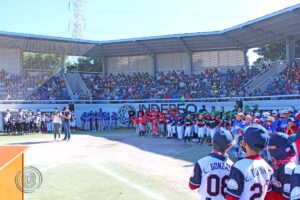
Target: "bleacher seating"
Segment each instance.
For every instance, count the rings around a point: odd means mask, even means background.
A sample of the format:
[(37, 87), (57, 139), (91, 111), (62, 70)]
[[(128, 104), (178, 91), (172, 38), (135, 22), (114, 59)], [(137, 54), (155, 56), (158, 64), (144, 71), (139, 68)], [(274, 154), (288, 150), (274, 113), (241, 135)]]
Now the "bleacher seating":
[(264, 95), (287, 95), (300, 94), (300, 64), (295, 62), (291, 65), (287, 65), (283, 70), (283, 71), (278, 74), (278, 76), (274, 77), (272, 82), (267, 88), (264, 93)]
[(54, 75), (50, 72), (35, 72), (31, 74), (29, 73), (24, 73), (24, 75), (16, 75), (10, 74), (2, 70), (0, 73), (0, 83), (4, 86), (5, 90), (1, 92), (1, 99), (10, 100), (65, 100), (70, 99), (66, 89), (65, 83), (59, 74)]
[(155, 78), (147, 73), (135, 73), (131, 75), (120, 74), (114, 75), (112, 74), (104, 76), (95, 74), (90, 74), (82, 73), (81, 75), (92, 95), (94, 100), (109, 100), (132, 99), (150, 99), (154, 98), (159, 99), (169, 99), (190, 98), (205, 98), (233, 96), (245, 96), (249, 95), (243, 86), (243, 85), (260, 72), (259, 68), (253, 67), (246, 70), (243, 68), (236, 72), (236, 71), (228, 69), (226, 73), (222, 73), (216, 69), (206, 70), (200, 74), (189, 76), (181, 72), (172, 71), (167, 73), (159, 72)]

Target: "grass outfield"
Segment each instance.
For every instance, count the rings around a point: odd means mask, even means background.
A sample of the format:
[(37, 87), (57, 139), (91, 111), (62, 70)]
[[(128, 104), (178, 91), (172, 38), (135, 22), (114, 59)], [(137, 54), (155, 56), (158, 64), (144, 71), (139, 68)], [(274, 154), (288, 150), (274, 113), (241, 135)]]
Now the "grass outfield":
[(50, 199), (63, 200), (123, 200), (159, 199), (163, 200), (170, 199), (175, 200), (198, 199), (197, 191), (190, 191), (188, 188), (188, 179), (192, 172), (194, 162), (208, 153), (211, 148), (206, 145), (201, 146), (194, 143), (183, 143), (183, 141), (168, 140), (164, 138), (140, 137), (134, 135), (134, 130), (126, 129), (122, 129), (112, 131), (108, 133), (86, 132), (75, 132), (69, 142), (53, 142), (53, 134), (14, 136), (0, 136), (0, 143), (14, 145), (29, 145), (30, 147), (25, 156), (25, 166), (36, 166), (43, 173), (43, 182), (40, 188), (33, 193), (24, 195), (26, 200), (46, 200)]

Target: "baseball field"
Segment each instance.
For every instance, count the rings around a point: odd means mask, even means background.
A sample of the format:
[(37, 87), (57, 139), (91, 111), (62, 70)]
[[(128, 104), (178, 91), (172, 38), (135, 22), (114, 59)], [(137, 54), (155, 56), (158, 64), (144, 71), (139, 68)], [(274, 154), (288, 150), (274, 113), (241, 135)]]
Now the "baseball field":
[(25, 195), (26, 200), (112, 200), (138, 200), (159, 199), (163, 200), (170, 199), (175, 200), (198, 199), (197, 191), (190, 191), (188, 187), (188, 181), (192, 171), (194, 162), (208, 153), (212, 148), (206, 145), (199, 145), (194, 142), (190, 143), (162, 138), (153, 138), (150, 136), (141, 138), (135, 135), (133, 130), (127, 129), (121, 129), (102, 134), (95, 132), (75, 132), (69, 142), (53, 142), (53, 135), (49, 134), (18, 136), (0, 136), (0, 144), (19, 145), (26, 145), (31, 146), (25, 155), (25, 165), (37, 167), (41, 171), (43, 178), (43, 182), (39, 189)]

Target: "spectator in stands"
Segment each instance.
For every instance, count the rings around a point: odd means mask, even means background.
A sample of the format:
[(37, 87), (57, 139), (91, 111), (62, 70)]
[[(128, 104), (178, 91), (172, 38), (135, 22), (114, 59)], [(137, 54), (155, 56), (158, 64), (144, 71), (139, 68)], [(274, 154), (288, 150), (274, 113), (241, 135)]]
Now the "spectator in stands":
[(195, 74), (191, 76), (187, 75), (182, 71), (180, 72), (170, 71), (166, 73), (160, 71), (155, 78), (147, 73), (134, 73), (131, 75), (120, 74), (114, 75), (112, 74), (105, 76), (94, 74), (81, 74), (84, 80), (93, 96), (94, 99), (104, 100), (135, 99), (150, 99), (154, 98), (159, 99), (176, 99), (205, 98), (215, 97), (236, 96), (247, 96), (249, 95), (242, 86), (244, 84), (260, 72), (256, 67), (246, 69), (242, 68), (241, 70), (236, 72), (229, 68), (225, 74), (216, 69), (207, 69), (203, 72), (199, 74)]
[(300, 94), (300, 69), (299, 64), (295, 62), (291, 65), (287, 65), (279, 75), (273, 79), (272, 83), (268, 85), (268, 86), (264, 94), (265, 95), (287, 95)]

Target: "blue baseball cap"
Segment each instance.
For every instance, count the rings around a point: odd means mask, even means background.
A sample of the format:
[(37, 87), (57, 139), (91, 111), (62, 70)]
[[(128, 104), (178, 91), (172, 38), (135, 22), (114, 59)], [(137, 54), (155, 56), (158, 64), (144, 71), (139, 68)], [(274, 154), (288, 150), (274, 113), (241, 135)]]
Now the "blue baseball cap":
[(278, 148), (274, 149), (269, 149), (270, 155), (277, 160), (281, 160), (285, 158), (296, 151), (291, 147), (291, 143), (293, 140), (287, 135), (284, 133), (278, 132), (274, 134), (270, 137), (270, 138), (268, 146), (274, 146)]
[(223, 129), (221, 129), (215, 133), (213, 139), (213, 145), (217, 150), (222, 151), (223, 151), (230, 146), (231, 146), (232, 143), (234, 138), (232, 133), (230, 131)]
[(266, 129), (260, 125), (254, 125), (247, 127), (244, 133), (244, 141), (249, 145), (251, 149), (259, 151), (262, 151), (265, 147), (266, 149), (269, 139), (269, 135)]

